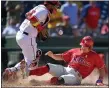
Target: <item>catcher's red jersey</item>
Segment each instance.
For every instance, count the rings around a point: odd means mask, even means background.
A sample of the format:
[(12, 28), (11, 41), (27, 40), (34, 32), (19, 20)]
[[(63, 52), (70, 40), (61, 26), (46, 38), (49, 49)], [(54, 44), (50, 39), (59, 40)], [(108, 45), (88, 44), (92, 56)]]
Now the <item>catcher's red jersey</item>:
[(68, 51), (63, 53), (62, 56), (64, 60), (64, 61), (68, 63), (68, 66), (72, 67), (78, 71), (82, 76), (84, 78), (90, 74), (96, 66), (98, 69), (99, 69), (105, 66), (103, 59), (101, 58), (100, 57), (95, 51), (91, 51), (88, 53), (81, 54), (80, 49), (81, 48), (75, 48), (77, 49), (72, 49)]

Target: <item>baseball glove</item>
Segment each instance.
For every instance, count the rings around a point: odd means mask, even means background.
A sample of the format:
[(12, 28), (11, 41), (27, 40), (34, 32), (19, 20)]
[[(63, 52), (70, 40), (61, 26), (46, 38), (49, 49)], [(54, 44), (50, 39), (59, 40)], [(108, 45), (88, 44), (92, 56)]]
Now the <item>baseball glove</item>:
[(45, 29), (40, 32), (38, 34), (37, 38), (40, 40), (44, 41), (48, 39), (49, 35), (47, 29)]

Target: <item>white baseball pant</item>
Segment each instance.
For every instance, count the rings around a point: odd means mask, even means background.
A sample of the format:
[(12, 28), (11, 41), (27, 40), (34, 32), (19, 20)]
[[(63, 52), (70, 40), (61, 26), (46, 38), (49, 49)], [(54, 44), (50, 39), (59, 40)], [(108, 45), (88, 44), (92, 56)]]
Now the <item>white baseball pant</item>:
[(70, 85), (74, 85), (81, 84), (82, 78), (82, 76), (80, 76), (79, 72), (75, 71), (74, 69), (69, 67), (65, 67), (61, 65), (57, 65), (49, 63), (48, 62), (49, 69), (50, 67), (49, 73), (57, 77), (62, 77), (64, 79), (65, 83), (65, 84)]
[(30, 65), (32, 61), (36, 59), (36, 55), (37, 47), (36, 38), (34, 37), (32, 37), (28, 35), (23, 34), (21, 31), (18, 31), (16, 35), (16, 40), (18, 44), (22, 50), (22, 52), (24, 56), (24, 58), (28, 66)]

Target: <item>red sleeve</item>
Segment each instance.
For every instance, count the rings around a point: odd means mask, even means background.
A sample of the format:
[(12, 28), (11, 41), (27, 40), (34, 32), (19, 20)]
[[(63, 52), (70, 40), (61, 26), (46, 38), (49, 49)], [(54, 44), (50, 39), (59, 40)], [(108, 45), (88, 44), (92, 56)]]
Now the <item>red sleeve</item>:
[(31, 24), (38, 30), (38, 32), (42, 31), (45, 27), (41, 25), (39, 21), (36, 16), (32, 15), (35, 11), (36, 10), (31, 10), (31, 14), (30, 12), (26, 13), (26, 18), (30, 21), (36, 23), (36, 25)]
[(95, 60), (96, 63), (95, 64), (98, 69), (104, 68), (105, 66), (104, 60), (97, 54), (95, 57), (96, 57)]
[(69, 63), (72, 57), (73, 50), (69, 50), (63, 53), (62, 54), (62, 58), (63, 58), (65, 62)]

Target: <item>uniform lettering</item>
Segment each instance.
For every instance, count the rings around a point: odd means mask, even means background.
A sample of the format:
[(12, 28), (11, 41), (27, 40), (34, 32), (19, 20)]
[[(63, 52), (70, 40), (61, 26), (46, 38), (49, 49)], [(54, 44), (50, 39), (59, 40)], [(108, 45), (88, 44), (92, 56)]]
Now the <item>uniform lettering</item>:
[(90, 65), (90, 63), (86, 61), (83, 57), (74, 57), (71, 61), (70, 63), (76, 63), (87, 66), (89, 67)]

